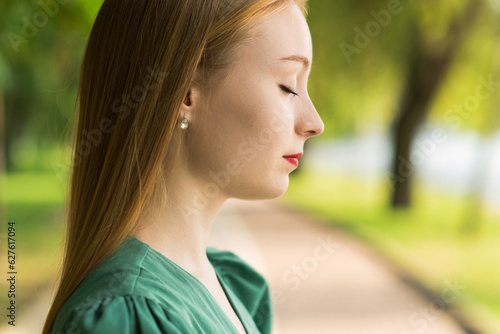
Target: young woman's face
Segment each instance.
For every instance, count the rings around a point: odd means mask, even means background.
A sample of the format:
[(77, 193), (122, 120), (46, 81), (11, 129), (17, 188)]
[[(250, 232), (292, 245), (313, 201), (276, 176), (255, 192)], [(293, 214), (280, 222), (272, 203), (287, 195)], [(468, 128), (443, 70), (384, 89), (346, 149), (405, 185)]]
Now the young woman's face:
[[(228, 79), (220, 88), (206, 96), (201, 93), (198, 99), (193, 95), (193, 113), (188, 115), (191, 124), (188, 130), (188, 168), (195, 177), (202, 182), (208, 196), (222, 195), (230, 198), (253, 199), (268, 199), (280, 197), (285, 193), (289, 183), (289, 173), (296, 168), (292, 161), (283, 157), (303, 153), (304, 143), (308, 138), (323, 133), (324, 125), (307, 93), (307, 84), (310, 68), (296, 56), (307, 58), (312, 62), (312, 42), (307, 22), (296, 5), (291, 5), (285, 10), (265, 18), (260, 26), (264, 37), (246, 44), (239, 50), (237, 63), (232, 67)], [(296, 97), (290, 90), (298, 94)]]

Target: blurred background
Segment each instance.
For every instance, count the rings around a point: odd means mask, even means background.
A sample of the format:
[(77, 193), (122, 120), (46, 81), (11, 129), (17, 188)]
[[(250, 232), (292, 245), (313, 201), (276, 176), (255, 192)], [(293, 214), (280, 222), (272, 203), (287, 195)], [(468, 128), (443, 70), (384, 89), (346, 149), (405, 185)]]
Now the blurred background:
[[(288, 192), (279, 201), (344, 232), (384, 258), (430, 291), (441, 291), (447, 281), (458, 280), (466, 288), (454, 306), (483, 333), (500, 333), (500, 0), (401, 1), (391, 0), (310, 0), (309, 24), (314, 46), (313, 66), (309, 81), (309, 93), (325, 124), (324, 134), (307, 142), (301, 166), (292, 174)], [(0, 4), (0, 145), (2, 246), (1, 266), (7, 272), (6, 244), (7, 221), (16, 221), (19, 303), (27, 308), (45, 287), (53, 283), (60, 258), (60, 244), (63, 231), (64, 203), (69, 165), (68, 133), (72, 126), (80, 63), (91, 27), (102, 1), (76, 1), (58, 0), (24, 1), (2, 0)], [(0, 305), (7, 305), (6, 284), (3, 279)]]

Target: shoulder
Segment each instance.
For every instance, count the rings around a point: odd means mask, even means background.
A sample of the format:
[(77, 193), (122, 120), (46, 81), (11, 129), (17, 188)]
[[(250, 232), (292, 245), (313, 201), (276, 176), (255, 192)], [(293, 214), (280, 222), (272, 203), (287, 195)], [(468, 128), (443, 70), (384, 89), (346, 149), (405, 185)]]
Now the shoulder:
[(236, 254), (227, 250), (222, 250), (212, 247), (207, 247), (207, 255), (212, 263), (226, 283), (242, 302), (253, 318), (261, 333), (270, 333), (271, 327), (272, 310), (271, 305), (269, 285), (262, 273), (257, 270)]
[(263, 275), (239, 256), (233, 252), (228, 250), (223, 250), (212, 247), (207, 247), (207, 255), (210, 261), (227, 280), (235, 284), (244, 282), (246, 286), (253, 288), (267, 287), (267, 282)]
[[(149, 253), (148, 248), (137, 242), (129, 242), (120, 248), (104, 261), (86, 277), (66, 301), (56, 317), (53, 333), (99, 333), (130, 332), (141, 329), (145, 333), (181, 333), (166, 319), (171, 319), (175, 308), (159, 301), (158, 295), (160, 290), (158, 280), (153, 273), (144, 268), (143, 264)], [(164, 327), (169, 331), (160, 331)]]
[(166, 333), (179, 334), (183, 332), (172, 322), (168, 320), (172, 315), (155, 301), (141, 296), (124, 295), (105, 298), (93, 301), (86, 302), (72, 309), (64, 321), (60, 321), (56, 320), (52, 333), (56, 334), (63, 333), (81, 334), (92, 333), (100, 334), (119, 333)]
[(117, 296), (126, 295), (141, 295), (144, 297), (152, 297), (148, 290), (141, 288), (142, 282), (151, 280), (151, 273), (146, 270), (144, 263), (149, 253), (149, 249), (140, 243), (134, 242), (127, 242), (95, 268), (80, 284), (70, 297), (65, 306), (73, 306), (91, 301)]

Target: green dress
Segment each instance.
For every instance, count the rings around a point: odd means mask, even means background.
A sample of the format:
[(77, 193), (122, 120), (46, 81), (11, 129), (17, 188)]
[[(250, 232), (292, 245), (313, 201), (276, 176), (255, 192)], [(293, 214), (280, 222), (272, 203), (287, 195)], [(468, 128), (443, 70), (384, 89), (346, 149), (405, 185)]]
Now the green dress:
[[(89, 274), (73, 293), (63, 306), (56, 318), (52, 333), (66, 333), (70, 334), (97, 333), (113, 334), (138, 333), (152, 334), (156, 333), (179, 334), (212, 333), (217, 334), (236, 334), (238, 331), (206, 287), (196, 278), (175, 263), (135, 237), (131, 237), (127, 242)], [(271, 318), (272, 310), (268, 285), (263, 276), (232, 252), (210, 247), (206, 247), (207, 256), (228, 299), (248, 334), (271, 334)]]

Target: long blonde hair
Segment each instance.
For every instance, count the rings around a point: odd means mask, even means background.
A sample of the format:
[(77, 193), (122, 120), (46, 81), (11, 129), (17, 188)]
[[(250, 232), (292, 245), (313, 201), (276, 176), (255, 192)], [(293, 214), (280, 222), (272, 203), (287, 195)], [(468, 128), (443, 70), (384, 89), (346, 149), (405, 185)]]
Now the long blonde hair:
[(78, 123), (74, 133), (74, 150), (72, 158), (72, 169), (66, 206), (64, 258), (58, 287), (44, 326), (43, 333), (51, 333), (57, 315), (65, 302), (86, 276), (121, 245), (136, 227), (139, 216), (153, 199), (159, 199), (163, 204), (168, 199), (165, 178), (168, 162), (177, 157), (182, 141), (178, 140), (175, 148), (170, 144), (177, 125), (181, 106), (188, 92), (191, 82), (201, 76), (203, 84), (216, 87), (224, 80), (230, 64), (234, 62), (235, 51), (241, 43), (252, 38), (258, 19), (282, 9), (290, 3), (296, 3), (306, 16), (308, 0), (105, 0), (98, 14), (90, 35), (81, 70), (78, 97)]

